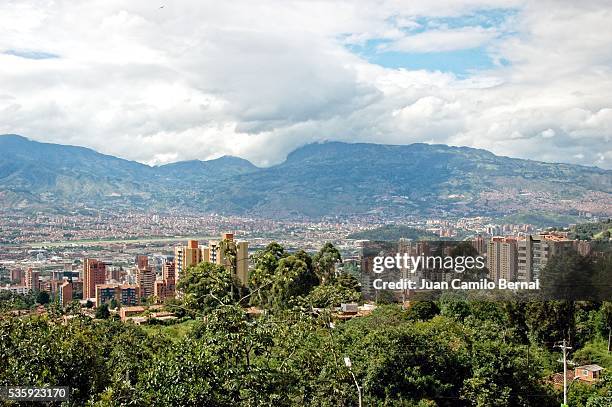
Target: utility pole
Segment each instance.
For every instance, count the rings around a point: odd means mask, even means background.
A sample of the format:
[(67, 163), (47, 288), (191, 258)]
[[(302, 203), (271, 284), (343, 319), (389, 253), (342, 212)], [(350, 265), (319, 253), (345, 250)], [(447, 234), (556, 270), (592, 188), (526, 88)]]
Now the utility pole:
[(612, 326), (607, 327), (609, 328), (608, 344), (608, 348), (607, 349), (609, 354), (611, 352), (611, 348), (612, 332)]
[(566, 345), (566, 341), (564, 338), (563, 341), (562, 345), (555, 345), (555, 347), (561, 348), (563, 352), (563, 399), (564, 397), (563, 403), (563, 407), (567, 407), (567, 350), (569, 350), (573, 348)]

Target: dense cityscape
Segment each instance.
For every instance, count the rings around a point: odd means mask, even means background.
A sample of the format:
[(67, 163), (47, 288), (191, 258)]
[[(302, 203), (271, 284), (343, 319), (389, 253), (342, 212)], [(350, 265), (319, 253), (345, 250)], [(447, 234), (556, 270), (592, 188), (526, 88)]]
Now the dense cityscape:
[[(87, 300), (100, 306), (113, 296), (99, 295), (98, 286), (105, 290), (116, 290), (116, 299), (127, 298), (122, 305), (136, 305), (142, 303), (161, 303), (175, 296), (175, 285), (181, 271), (202, 261), (225, 264), (220, 252), (221, 242), (237, 238), (242, 268), (240, 282), (247, 287), (249, 280), (249, 270), (255, 265), (248, 258), (272, 242), (276, 242), (289, 250), (303, 250), (312, 254), (329, 241), (341, 252), (345, 264), (354, 266), (366, 299), (375, 299), (371, 282), (372, 271), (363, 254), (378, 244), (376, 237), (361, 239), (360, 234), (401, 225), (419, 238), (466, 241), (487, 258), (488, 279), (497, 280), (503, 278), (510, 281), (536, 281), (550, 256), (571, 250), (588, 257), (593, 249), (590, 241), (570, 237), (570, 228), (542, 228), (529, 224), (495, 224), (493, 219), (485, 217), (449, 219), (402, 219), (401, 224), (375, 217), (325, 219), (318, 222), (269, 220), (216, 215), (130, 213), (123, 215), (103, 213), (95, 215), (21, 215), (17, 212), (3, 217), (0, 225), (3, 241), (0, 246), (0, 267), (3, 272), (0, 289), (20, 294), (43, 291), (58, 299), (60, 305), (65, 306), (74, 299), (81, 299), (84, 306)], [(593, 225), (599, 220), (588, 213), (584, 215)], [(413, 238), (400, 233), (394, 240)], [(391, 249), (410, 252), (410, 246)], [(186, 257), (182, 254), (184, 250), (196, 253)]]
[(612, 32), (610, 0), (490, 0), (178, 1), (0, 0), (0, 407), (612, 407)]
[[(324, 335), (316, 325), (326, 320), (346, 335), (352, 327), (402, 316), (435, 325), (441, 316), (459, 321), (463, 312), (475, 313), (480, 303), (503, 312), (512, 297), (468, 297), (448, 301), (443, 293), (435, 298), (419, 296), (436, 290), (377, 289), (376, 278), (391, 282), (407, 273), (399, 268), (377, 273), (372, 269), (372, 255), (391, 254), (433, 255), (439, 243), (451, 245), (442, 252), (455, 257), (458, 250), (486, 258), (484, 281), (538, 282), (542, 280), (559, 283), (562, 290), (572, 273), (592, 275), (573, 288), (577, 300), (608, 298), (610, 221), (585, 214), (585, 223), (552, 228), (526, 224), (496, 224), (494, 219), (483, 217), (451, 219), (407, 219), (390, 222), (378, 218), (326, 219), (319, 222), (268, 220), (216, 215), (178, 214), (169, 215), (132, 213), (124, 216), (22, 216), (13, 214), (2, 219), (3, 240), (0, 253), (0, 305), (8, 331), (17, 332), (16, 320), (29, 324), (42, 318), (53, 326), (54, 322), (87, 331), (105, 321), (117, 321), (119, 332), (137, 326), (158, 340), (189, 341), (202, 330), (216, 330), (210, 338), (238, 329), (230, 319), (216, 326), (209, 318), (238, 318), (238, 322), (270, 324), (276, 327), (269, 335), (283, 335), (275, 329), (304, 329), (286, 319), (286, 311), (310, 318), (311, 328)], [(598, 330), (586, 336), (574, 326), (559, 332), (538, 325), (546, 313), (558, 324), (578, 324), (565, 320), (567, 292), (546, 302), (528, 302), (527, 308), (514, 311), (525, 316), (529, 335), (534, 335), (532, 363), (545, 369), (514, 385), (506, 384), (510, 399), (519, 400), (521, 405), (532, 405), (524, 390), (512, 386), (536, 386), (541, 405), (552, 405), (569, 381), (583, 383), (580, 394), (570, 391), (571, 399), (605, 397), (609, 357), (588, 349), (600, 343)], [(541, 356), (553, 352), (567, 329), (577, 335), (572, 344), (583, 347), (573, 353), (573, 366), (560, 371), (558, 364), (546, 365)], [(155, 393), (135, 371), (128, 383), (144, 387), (129, 393), (142, 406), (152, 404), (150, 397), (158, 397), (159, 405), (192, 404), (174, 393)], [(269, 392), (266, 396), (233, 396), (227, 390), (217, 397), (196, 389), (196, 404), (227, 405), (238, 400), (243, 404), (266, 405), (278, 390)], [(70, 390), (76, 406), (89, 397), (104, 397), (89, 385)], [(377, 393), (377, 379), (364, 387), (364, 397), (372, 402), (397, 398)], [(412, 281), (450, 281), (451, 275), (431, 276), (431, 271), (408, 276)], [(449, 388), (449, 395), (463, 401), (448, 405), (463, 405), (472, 397), (465, 383), (460, 391)], [(288, 406), (308, 396), (296, 388), (283, 399)], [(331, 395), (325, 390), (320, 397), (311, 397), (311, 405), (326, 405)], [(355, 396), (349, 392), (330, 405), (350, 405)], [(444, 400), (422, 387), (420, 400)], [(592, 308), (590, 315), (608, 316), (605, 302), (603, 308)], [(272, 340), (269, 351), (280, 352), (283, 341)], [(106, 386), (119, 386), (111, 374), (101, 381)], [(472, 311), (461, 311), (448, 305), (464, 302)], [(575, 305), (574, 318), (584, 318), (582, 306)], [(354, 361), (369, 367), (369, 360), (353, 354)], [(223, 346), (233, 346), (231, 336), (222, 340)], [(18, 334), (25, 338), (36, 333), (36, 329)], [(113, 405), (125, 405), (120, 396), (116, 395)], [(351, 386), (343, 378), (335, 386)], [(488, 313), (479, 324), (490, 323)], [(524, 339), (511, 339), (520, 347)], [(247, 360), (257, 355), (246, 351)], [(510, 400), (496, 394), (497, 400)], [(331, 349), (341, 346), (330, 342)], [(186, 381), (176, 383), (182, 389)]]

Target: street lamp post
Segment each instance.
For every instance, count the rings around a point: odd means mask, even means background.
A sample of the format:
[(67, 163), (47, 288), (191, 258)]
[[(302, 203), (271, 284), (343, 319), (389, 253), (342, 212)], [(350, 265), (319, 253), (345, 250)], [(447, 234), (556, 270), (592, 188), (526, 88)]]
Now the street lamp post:
[(563, 341), (562, 345), (556, 345), (555, 347), (561, 348), (563, 352), (563, 406), (567, 407), (567, 350), (571, 350), (573, 348), (569, 346), (567, 346), (566, 341), (564, 338)]
[(356, 377), (352, 371), (352, 363), (349, 357), (345, 356), (344, 359), (345, 364), (354, 380), (358, 393), (358, 407), (362, 407), (362, 389), (359, 385), (357, 380)]

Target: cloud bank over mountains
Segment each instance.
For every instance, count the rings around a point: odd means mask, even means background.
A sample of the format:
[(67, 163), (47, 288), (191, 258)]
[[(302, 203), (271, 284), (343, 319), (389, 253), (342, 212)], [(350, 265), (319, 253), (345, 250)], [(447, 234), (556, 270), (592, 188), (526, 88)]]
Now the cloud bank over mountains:
[(318, 140), (357, 141), (402, 144), (425, 142), (485, 148), (497, 154), (548, 161), (577, 163), (612, 168), (612, 6), (606, 1), (449, 1), (301, 1), (169, 2), (97, 0), (85, 1), (5, 1), (0, 6), (0, 133), (19, 133), (36, 140), (87, 146), (102, 152), (151, 164), (191, 159), (207, 159), (229, 154), (243, 157), (263, 166), (280, 162), (294, 148)]

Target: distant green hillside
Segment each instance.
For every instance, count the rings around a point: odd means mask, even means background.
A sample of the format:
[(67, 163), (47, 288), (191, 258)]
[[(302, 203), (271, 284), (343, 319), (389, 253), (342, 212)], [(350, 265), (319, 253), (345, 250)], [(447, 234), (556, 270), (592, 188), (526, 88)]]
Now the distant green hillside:
[(387, 225), (377, 228), (353, 233), (348, 236), (349, 239), (362, 240), (387, 241), (397, 241), (402, 238), (417, 240), (435, 240), (440, 238), (433, 233), (417, 229), (402, 225)]
[[(98, 153), (86, 148), (37, 142), (17, 135), (0, 135), (0, 209), (48, 211), (76, 211), (85, 209), (180, 210), (271, 218), (319, 218), (327, 216), (358, 216), (372, 214), (387, 216), (456, 214), (462, 216), (480, 215), (501, 216), (521, 211), (530, 214), (546, 211), (559, 214), (558, 222), (563, 225), (572, 221), (561, 217), (587, 205), (608, 214), (612, 200), (612, 171), (593, 167), (547, 163), (497, 156), (485, 150), (429, 144), (391, 145), (329, 142), (306, 145), (290, 153), (285, 162), (266, 168), (259, 168), (240, 158), (228, 157), (206, 161), (189, 161), (154, 167)], [(554, 225), (548, 218), (541, 222), (531, 219), (530, 223)]]
[(572, 227), (571, 232), (572, 237), (582, 240), (589, 240), (596, 239), (609, 238), (612, 231), (612, 219), (608, 219), (599, 222), (583, 223), (579, 224)]

